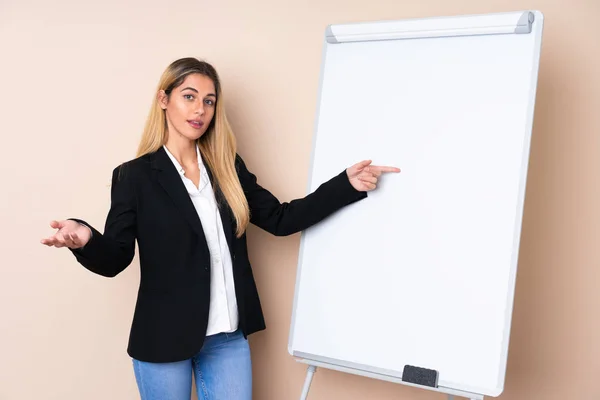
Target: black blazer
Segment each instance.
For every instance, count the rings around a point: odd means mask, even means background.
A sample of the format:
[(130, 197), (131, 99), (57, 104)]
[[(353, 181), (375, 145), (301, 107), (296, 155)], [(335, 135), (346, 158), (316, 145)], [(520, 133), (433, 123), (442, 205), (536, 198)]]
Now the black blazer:
[[(127, 350), (129, 355), (138, 360), (154, 362), (171, 362), (190, 358), (201, 349), (207, 328), (210, 294), (210, 255), (199, 217), (175, 167), (162, 147), (158, 151), (124, 163), (113, 170), (110, 209), (108, 213), (103, 234), (81, 219), (70, 218), (91, 227), (92, 237), (84, 248), (71, 250), (79, 263), (92, 272), (107, 277), (114, 277), (132, 263), (137, 239), (141, 272), (140, 285)], [(249, 204), (252, 223), (270, 233), (280, 236), (294, 234), (322, 220), (340, 208), (367, 197), (367, 193), (355, 190), (349, 181), (345, 171), (320, 186), (317, 190), (303, 198), (283, 203), (257, 183), (257, 179), (246, 167), (239, 155), (235, 160), (238, 175)], [(266, 327), (247, 251), (246, 235), (235, 238), (235, 220), (221, 193), (215, 188), (216, 195), (227, 240), (231, 253), (240, 327), (245, 337)]]

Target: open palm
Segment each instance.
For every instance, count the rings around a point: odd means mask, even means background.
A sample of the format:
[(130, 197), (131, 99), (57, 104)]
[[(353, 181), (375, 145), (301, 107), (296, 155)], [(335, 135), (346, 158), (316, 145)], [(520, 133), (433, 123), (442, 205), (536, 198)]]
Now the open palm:
[(395, 167), (385, 166), (379, 166), (371, 165), (372, 161), (370, 160), (364, 160), (350, 167), (346, 170), (350, 182), (355, 189), (359, 191), (367, 191), (374, 190), (377, 186), (378, 180), (383, 173), (399, 173), (400, 169)]
[(53, 235), (40, 241), (41, 243), (51, 247), (53, 246), (58, 248), (65, 247), (76, 249), (85, 246), (91, 237), (91, 232), (88, 227), (72, 220), (66, 220), (62, 221), (51, 221), (50, 226), (58, 231)]

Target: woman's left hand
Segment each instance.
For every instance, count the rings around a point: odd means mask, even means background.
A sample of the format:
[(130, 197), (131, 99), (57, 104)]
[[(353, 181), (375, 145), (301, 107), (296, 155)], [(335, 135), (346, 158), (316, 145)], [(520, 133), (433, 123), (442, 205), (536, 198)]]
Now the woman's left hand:
[(375, 190), (378, 179), (382, 174), (391, 172), (395, 173), (399, 173), (400, 169), (395, 167), (371, 165), (372, 160), (364, 160), (348, 168), (346, 171), (350, 182), (355, 189), (359, 191), (366, 191)]

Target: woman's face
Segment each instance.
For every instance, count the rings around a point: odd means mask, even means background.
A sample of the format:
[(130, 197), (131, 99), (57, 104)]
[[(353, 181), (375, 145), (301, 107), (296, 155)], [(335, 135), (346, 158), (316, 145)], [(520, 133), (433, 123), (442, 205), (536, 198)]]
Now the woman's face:
[(209, 78), (200, 74), (190, 74), (181, 85), (173, 89), (168, 97), (162, 90), (159, 94), (159, 103), (165, 112), (169, 135), (180, 135), (192, 141), (198, 139), (205, 133), (213, 118), (215, 113), (216, 100), (216, 94), (213, 81)]

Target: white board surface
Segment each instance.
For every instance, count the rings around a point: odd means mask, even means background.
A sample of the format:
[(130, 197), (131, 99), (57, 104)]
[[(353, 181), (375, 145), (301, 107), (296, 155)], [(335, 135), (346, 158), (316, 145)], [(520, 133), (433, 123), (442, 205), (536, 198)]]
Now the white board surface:
[[(325, 43), (310, 179), (309, 193), (344, 168), (364, 159), (372, 159), (374, 164), (400, 167), (402, 173), (386, 175), (369, 197), (346, 208), (304, 232), (302, 237), (289, 345), (291, 355), (401, 377), (405, 364), (439, 370), (439, 386), (497, 397), (503, 390), (510, 330), (542, 30), (542, 14), (535, 11), (531, 33), (507, 33)], [(419, 31), (419, 25), (434, 29), (460, 19), (445, 18), (410, 21), (412, 30)], [(473, 16), (459, 22), (474, 25), (482, 21), (494, 27), (494, 16)]]

